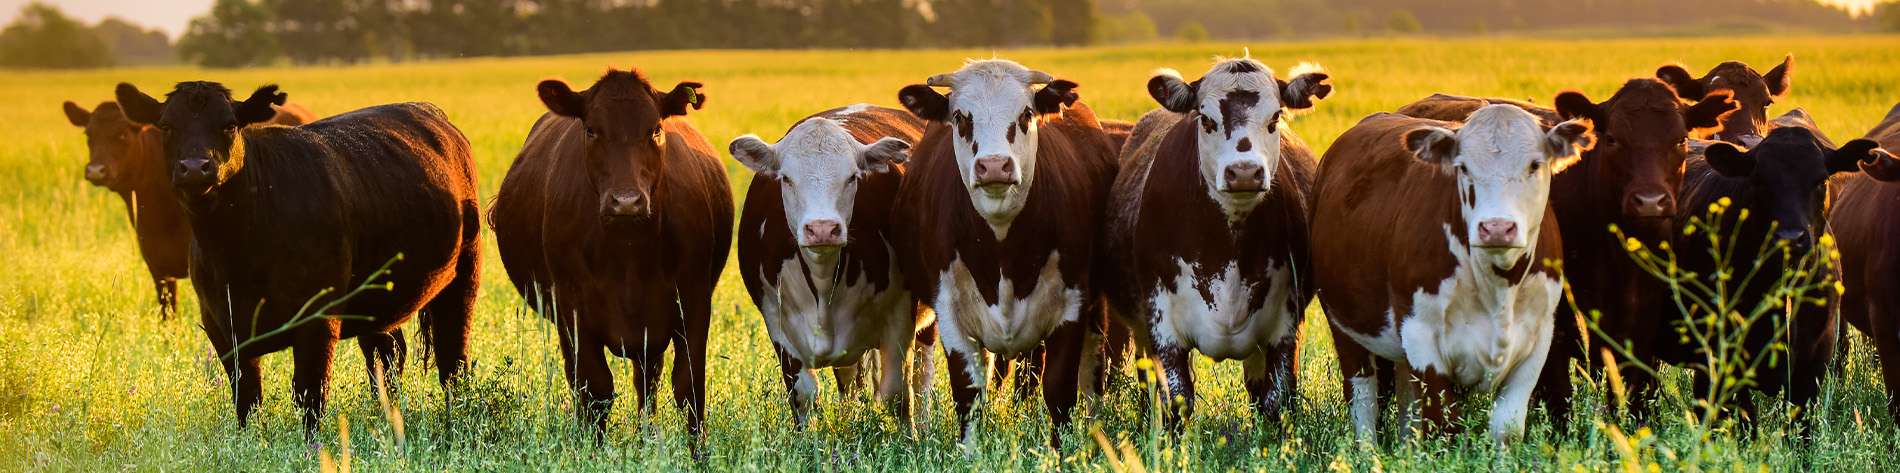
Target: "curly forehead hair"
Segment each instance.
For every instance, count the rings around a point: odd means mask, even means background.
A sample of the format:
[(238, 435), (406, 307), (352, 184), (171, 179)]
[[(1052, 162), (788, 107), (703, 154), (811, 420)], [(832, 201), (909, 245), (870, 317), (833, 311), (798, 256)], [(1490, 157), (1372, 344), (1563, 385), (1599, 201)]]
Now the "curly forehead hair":
[(619, 70), (610, 68), (589, 90), (599, 98), (646, 97), (650, 99), (652, 88), (648, 79), (637, 69)]
[(213, 103), (232, 101), (232, 91), (220, 83), (204, 81), (179, 82), (173, 91), (166, 95), (167, 104), (182, 104), (193, 110), (201, 110)]

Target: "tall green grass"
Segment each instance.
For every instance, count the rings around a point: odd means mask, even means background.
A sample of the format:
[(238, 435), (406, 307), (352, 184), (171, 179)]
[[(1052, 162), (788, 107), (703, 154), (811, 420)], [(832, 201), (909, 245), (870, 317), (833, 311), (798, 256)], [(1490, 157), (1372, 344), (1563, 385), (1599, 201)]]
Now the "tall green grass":
[[(676, 51), (330, 67), (218, 70), (144, 68), (73, 72), (0, 72), (0, 199), (0, 470), (307, 470), (317, 468), (319, 445), (334, 453), (338, 418), (348, 417), (356, 470), (751, 470), (1103, 470), (1102, 455), (1078, 429), (1060, 458), (1045, 446), (1046, 416), (1040, 400), (1020, 403), (1006, 390), (994, 393), (977, 439), (959, 447), (948, 391), (940, 374), (928, 430), (909, 434), (871, 399), (839, 399), (828, 380), (811, 429), (793, 432), (770, 344), (732, 269), (717, 291), (708, 384), (707, 459), (688, 458), (681, 418), (664, 388), (654, 413), (643, 414), (623, 395), (602, 440), (576, 426), (552, 327), (521, 306), (491, 249), (476, 321), (469, 393), (447, 408), (431, 370), (411, 365), (392, 400), (404, 413), (407, 444), (399, 445), (356, 350), (339, 350), (324, 431), (306, 440), (289, 394), (290, 356), (265, 357), (265, 399), (250, 428), (236, 429), (229, 396), (196, 322), (196, 297), (183, 297), (182, 317), (161, 324), (118, 197), (80, 180), (86, 143), (58, 110), (62, 99), (93, 106), (124, 80), (156, 93), (181, 80), (216, 80), (242, 92), (265, 83), (280, 83), (291, 99), (325, 115), (392, 101), (431, 101), (441, 106), (474, 143), (484, 195), (491, 195), (541, 107), (532, 90), (537, 79), (559, 75), (584, 88), (609, 65), (638, 65), (662, 90), (683, 79), (704, 81), (710, 104), (689, 117), (720, 147), (745, 132), (776, 139), (792, 121), (818, 110), (861, 102), (894, 105), (897, 88), (958, 67), (964, 58), (1006, 57), (1079, 82), (1084, 99), (1103, 117), (1132, 120), (1154, 106), (1142, 87), (1154, 68), (1170, 67), (1196, 78), (1215, 55), (1251, 54), (1278, 70), (1313, 61), (1332, 71), (1338, 93), (1290, 126), (1319, 150), (1363, 116), (1439, 92), (1548, 99), (1568, 87), (1605, 100), (1626, 78), (1649, 75), (1664, 61), (1682, 61), (1697, 73), (1731, 58), (1766, 67), (1795, 52), (1794, 93), (1771, 112), (1805, 106), (1834, 139), (1859, 136), (1900, 99), (1900, 37), (1854, 36), (1557, 41), (1509, 39), (1169, 45), (994, 51)], [(1181, 441), (1151, 438), (1138, 393), (1125, 373), (1107, 398), (1084, 406), (1080, 425), (1101, 424), (1112, 440), (1126, 435), (1152, 470), (1548, 470), (1673, 469), (1693, 437), (1675, 414), (1690, 406), (1684, 371), (1668, 371), (1658, 416), (1643, 426), (1610, 415), (1602, 387), (1582, 387), (1573, 431), (1555, 432), (1536, 414), (1526, 441), (1499, 448), (1481, 434), (1364, 446), (1351, 433), (1324, 317), (1315, 307), (1302, 331), (1300, 400), (1287, 422), (1267, 425), (1251, 417), (1236, 363), (1199, 363), (1201, 406)], [(1782, 407), (1769, 407), (1754, 436), (1718, 435), (1702, 464), (1744, 470), (1880, 471), (1900, 468), (1900, 454), (1869, 343), (1856, 337), (1852, 353), (1817, 405), (1814, 441), (1790, 441)], [(750, 173), (728, 159), (736, 191), (743, 195)], [(1482, 433), (1482, 408), (1466, 413)], [(630, 373), (627, 361), (615, 359), (616, 374)]]

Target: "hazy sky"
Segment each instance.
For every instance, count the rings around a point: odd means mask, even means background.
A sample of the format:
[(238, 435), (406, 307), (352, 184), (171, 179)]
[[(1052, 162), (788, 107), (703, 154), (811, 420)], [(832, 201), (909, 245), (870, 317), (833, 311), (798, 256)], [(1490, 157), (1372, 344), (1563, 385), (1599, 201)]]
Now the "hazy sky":
[[(186, 27), (190, 19), (207, 13), (214, 0), (41, 0), (58, 7), (69, 15), (93, 24), (107, 16), (118, 16), (134, 23), (158, 28), (165, 31), (175, 39)], [(32, 0), (0, 0), (0, 24), (10, 23), (17, 16), (20, 9)], [(1881, 0), (1820, 0), (1824, 2), (1848, 6), (1856, 10), (1864, 9)]]

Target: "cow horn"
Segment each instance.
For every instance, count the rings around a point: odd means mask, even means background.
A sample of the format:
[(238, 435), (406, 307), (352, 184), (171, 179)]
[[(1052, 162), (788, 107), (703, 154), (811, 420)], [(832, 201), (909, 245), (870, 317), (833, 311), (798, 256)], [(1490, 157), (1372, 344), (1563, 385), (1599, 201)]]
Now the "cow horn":
[(1030, 70), (1029, 84), (1036, 85), (1047, 84), (1053, 81), (1053, 77), (1051, 74), (1037, 70)]
[(954, 79), (952, 74), (944, 74), (934, 75), (927, 79), (926, 84), (933, 87), (954, 87)]

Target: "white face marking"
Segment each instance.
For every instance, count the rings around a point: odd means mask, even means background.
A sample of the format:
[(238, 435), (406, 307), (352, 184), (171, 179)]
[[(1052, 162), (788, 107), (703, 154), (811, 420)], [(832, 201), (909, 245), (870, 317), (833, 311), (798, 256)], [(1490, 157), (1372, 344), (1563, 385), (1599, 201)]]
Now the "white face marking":
[(939, 274), (939, 291), (934, 306), (947, 348), (957, 348), (967, 353), (985, 350), (1011, 359), (1039, 345), (1061, 322), (1077, 320), (1084, 301), (1080, 290), (1067, 287), (1059, 271), (1059, 253), (1052, 253), (1045, 264), (1034, 289), (1026, 298), (1014, 298), (1016, 283), (1007, 278), (1001, 279), (997, 291), (1000, 300), (995, 306), (984, 301), (969, 271), (960, 258), (952, 261), (950, 268)]
[(1267, 187), (1271, 185), (1280, 157), (1279, 120), (1282, 112), (1281, 89), (1271, 70), (1252, 58), (1228, 59), (1216, 64), (1199, 80), (1197, 109), (1203, 118), (1196, 124), (1200, 157), (1200, 170), (1210, 197), (1220, 204), (1231, 222), (1237, 221), (1263, 199), (1265, 192), (1229, 193), (1224, 175), (1229, 165), (1246, 162), (1262, 166)]
[(861, 156), (867, 146), (860, 143), (837, 122), (830, 119), (814, 118), (800, 123), (772, 147), (777, 156), (776, 172), (781, 189), (787, 224), (801, 246), (808, 247), (813, 243), (802, 229), (808, 224), (819, 221), (834, 221), (841, 227), (848, 227), (860, 179), (868, 174)]
[[(1015, 215), (1021, 211), (1035, 178), (1038, 126), (1033, 109), (1034, 95), (1039, 88), (1032, 84), (1033, 71), (1011, 61), (994, 59), (971, 62), (951, 75), (954, 85), (948, 96), (951, 113), (950, 125), (955, 128), (952, 139), (961, 176), (975, 208), (986, 220), (999, 240), (1005, 238)], [(977, 159), (1000, 156), (1011, 163), (1019, 179), (1016, 185), (975, 188), (975, 166)]]
[(1475, 245), (1481, 223), (1489, 221), (1513, 222), (1517, 229), (1511, 247), (1520, 249), (1535, 241), (1545, 210), (1554, 169), (1545, 147), (1546, 136), (1535, 117), (1514, 106), (1493, 104), (1474, 112), (1457, 132), (1457, 155), (1449, 164), (1456, 176), (1462, 214), (1465, 220), (1466, 232)]
[[(1170, 283), (1154, 289), (1150, 304), (1159, 311), (1163, 320), (1154, 329), (1156, 340), (1185, 347), (1217, 360), (1246, 359), (1264, 347), (1274, 345), (1293, 330), (1296, 314), (1288, 314), (1289, 300), (1298, 296), (1292, 288), (1293, 273), (1288, 266), (1270, 262), (1265, 288), (1242, 278), (1237, 263), (1230, 262), (1218, 275), (1205, 281), (1198, 280), (1194, 267), (1182, 259), (1177, 259), (1178, 272)], [(1252, 312), (1245, 311), (1255, 291), (1265, 291), (1267, 296), (1260, 309)], [(1200, 289), (1204, 285), (1213, 296), (1212, 300), (1203, 299)]]

